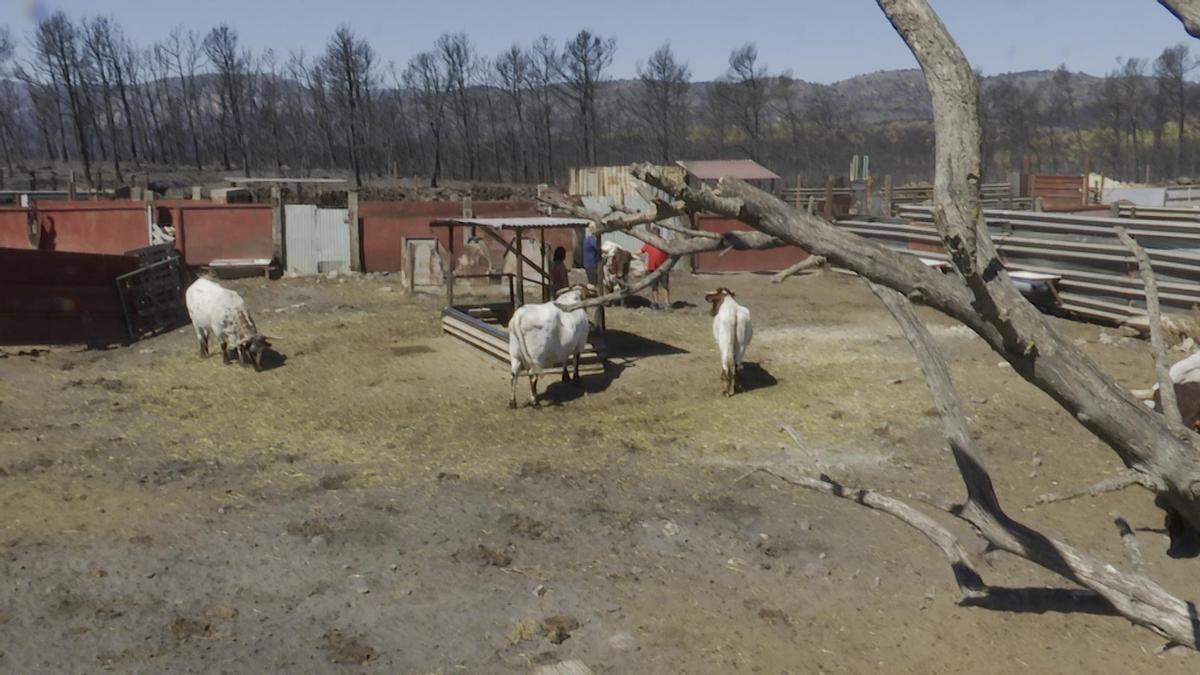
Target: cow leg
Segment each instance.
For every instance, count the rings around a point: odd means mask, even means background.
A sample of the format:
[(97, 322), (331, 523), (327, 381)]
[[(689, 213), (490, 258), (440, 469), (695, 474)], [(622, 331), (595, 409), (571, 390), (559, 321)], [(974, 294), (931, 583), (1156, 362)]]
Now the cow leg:
[(531, 372), (529, 376), (530, 389), (531, 391), (530, 405), (537, 408), (539, 404), (538, 400), (537, 385), (538, 378), (537, 374)]
[(580, 359), (581, 355), (578, 351), (574, 355), (574, 370), (573, 381), (578, 385), (580, 382)]
[(221, 350), (222, 356), (223, 364), (228, 365), (231, 361), (230, 357), (227, 343), (225, 338), (221, 337), (219, 341), (219, 345)]
[(516, 391), (518, 376), (518, 372), (514, 370), (511, 377), (511, 394), (509, 407), (513, 409), (517, 408), (516, 397)]
[(570, 381), (568, 368), (570, 363), (570, 355), (565, 359), (564, 359), (562, 372), (561, 381), (565, 383)]
[(201, 358), (205, 358), (209, 355), (208, 348), (208, 337), (206, 331), (198, 327), (194, 327), (199, 344), (199, 350)]

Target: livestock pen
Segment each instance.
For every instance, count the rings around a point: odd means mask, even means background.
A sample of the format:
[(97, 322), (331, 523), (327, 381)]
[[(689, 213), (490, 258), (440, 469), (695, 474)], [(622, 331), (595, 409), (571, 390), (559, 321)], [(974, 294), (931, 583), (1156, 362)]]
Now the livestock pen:
[[(563, 242), (570, 243), (576, 232), (584, 229), (592, 222), (585, 219), (542, 216), (537, 217), (479, 218), (439, 218), (431, 222), (432, 227), (445, 228), (448, 242), (448, 264), (445, 268), (446, 303), (442, 318), (443, 332), (484, 353), (505, 362), (509, 360), (507, 323), (517, 308), (525, 304), (526, 283), (531, 280), (539, 286), (542, 303), (551, 300), (548, 259), (548, 247)], [(515, 260), (515, 272), (456, 273), (456, 238), (475, 239), (481, 235), (501, 245), (507, 255), (511, 254)], [(508, 286), (508, 299), (477, 302), (455, 302), (455, 281), (485, 278)], [(580, 373), (604, 372), (605, 367), (605, 351), (600, 337), (593, 334), (581, 360)], [(538, 251), (536, 260), (528, 255), (530, 245)], [(536, 233), (536, 239), (527, 238), (527, 234)], [(527, 276), (527, 267), (534, 275)]]

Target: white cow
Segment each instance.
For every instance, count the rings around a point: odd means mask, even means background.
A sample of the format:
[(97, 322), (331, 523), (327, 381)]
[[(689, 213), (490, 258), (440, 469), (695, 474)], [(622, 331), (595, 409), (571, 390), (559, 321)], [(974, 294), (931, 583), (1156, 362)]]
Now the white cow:
[[(1184, 426), (1195, 430), (1200, 422), (1200, 351), (1172, 365), (1169, 370), (1169, 376), (1174, 385), (1174, 391)], [(1150, 404), (1157, 410), (1161, 411), (1161, 404), (1159, 396), (1159, 386), (1156, 382), (1151, 389), (1137, 390), (1131, 392), (1138, 398)]]
[(230, 353), (234, 351), (241, 364), (252, 363), (256, 371), (261, 370), (263, 354), (270, 345), (265, 336), (259, 334), (242, 298), (239, 294), (205, 278), (199, 278), (188, 287), (185, 296), (187, 309), (200, 344), (201, 357), (208, 357), (208, 339), (215, 337), (221, 349), (223, 362), (227, 364), (231, 361)]
[(749, 309), (735, 302), (735, 293), (727, 288), (722, 287), (706, 295), (704, 299), (712, 304), (713, 326), (713, 334), (720, 353), (723, 396), (733, 396), (736, 389), (736, 373), (742, 369), (745, 352), (751, 341), (753, 335)]
[(561, 364), (563, 382), (568, 381), (568, 362), (574, 356), (574, 381), (579, 382), (579, 356), (588, 342), (589, 322), (583, 307), (565, 312), (563, 307), (577, 304), (594, 295), (591, 287), (578, 284), (563, 290), (553, 302), (524, 305), (516, 310), (508, 324), (511, 371), (511, 390), (510, 407), (516, 408), (516, 382), (522, 368), (528, 373), (531, 390), (530, 405), (538, 406), (537, 382), (540, 370)]

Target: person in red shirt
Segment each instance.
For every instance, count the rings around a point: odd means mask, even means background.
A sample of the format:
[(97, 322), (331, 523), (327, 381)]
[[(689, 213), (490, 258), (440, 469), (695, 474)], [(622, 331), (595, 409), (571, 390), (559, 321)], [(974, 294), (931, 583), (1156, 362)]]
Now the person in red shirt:
[[(669, 285), (669, 271), (664, 271), (651, 288), (654, 305), (670, 308), (671, 304)], [(660, 249), (646, 242), (639, 252), (646, 254), (646, 268), (647, 274), (654, 272), (666, 262), (668, 255)], [(665, 305), (659, 305), (660, 289), (665, 297)]]

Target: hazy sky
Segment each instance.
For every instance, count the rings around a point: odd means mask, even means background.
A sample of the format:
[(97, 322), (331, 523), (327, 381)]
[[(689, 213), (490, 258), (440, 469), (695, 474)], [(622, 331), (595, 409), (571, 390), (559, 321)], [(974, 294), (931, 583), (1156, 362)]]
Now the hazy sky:
[[(831, 82), (874, 70), (915, 67), (915, 62), (871, 0), (690, 0), (678, 2), (618, 0), (575, 2), (568, 0), (421, 0), (324, 0), (316, 2), (301, 0), (0, 0), (0, 23), (9, 25), (18, 36), (27, 34), (37, 14), (62, 8), (74, 17), (102, 13), (115, 17), (141, 45), (157, 39), (177, 25), (204, 31), (223, 19), (237, 28), (248, 47), (272, 47), (285, 56), (289, 50), (319, 51), (331, 31), (343, 21), (369, 40), (383, 59), (401, 64), (430, 45), (441, 32), (467, 31), (482, 54), (492, 56), (514, 41), (526, 43), (545, 32), (560, 42), (583, 27), (618, 40), (612, 75), (632, 78), (637, 64), (666, 39), (690, 65), (695, 79), (710, 79), (724, 72), (730, 49), (749, 41), (757, 42), (761, 62), (775, 71), (788, 69), (804, 80)], [(1165, 46), (1189, 40), (1177, 22), (1153, 0), (1013, 0), (986, 2), (979, 0), (934, 0), (934, 4), (975, 67), (988, 74), (1055, 67), (1064, 62), (1072, 69), (1100, 75), (1116, 67), (1118, 57), (1155, 57)]]

